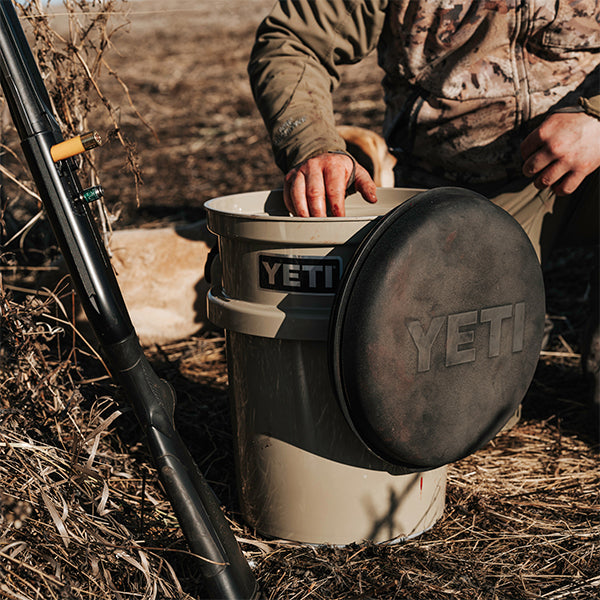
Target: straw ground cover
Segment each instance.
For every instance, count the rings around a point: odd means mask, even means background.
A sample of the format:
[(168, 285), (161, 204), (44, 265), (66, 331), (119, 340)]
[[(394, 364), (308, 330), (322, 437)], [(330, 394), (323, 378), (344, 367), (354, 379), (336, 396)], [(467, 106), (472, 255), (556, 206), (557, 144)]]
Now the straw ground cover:
[[(200, 466), (212, 484), (268, 598), (303, 599), (381, 598), (442, 599), (596, 598), (600, 593), (600, 460), (598, 454), (598, 416), (586, 403), (587, 388), (579, 373), (579, 338), (585, 323), (586, 266), (591, 255), (580, 251), (557, 253), (546, 273), (548, 305), (555, 327), (549, 350), (544, 353), (526, 400), (521, 422), (482, 450), (450, 467), (446, 510), (440, 522), (421, 537), (392, 546), (356, 545), (344, 548), (314, 547), (263, 538), (246, 527), (237, 511), (223, 337), (221, 332), (206, 333), (166, 346), (147, 349), (157, 372), (173, 384), (178, 394), (177, 424)], [(67, 289), (33, 291), (36, 278), (54, 256), (52, 237), (29, 190), (31, 186), (6, 114), (3, 119), (3, 190), (0, 383), (0, 598), (20, 599), (89, 598), (203, 598), (196, 559), (189, 554), (170, 507), (161, 490), (136, 421), (110, 381), (100, 358), (78, 335), (67, 316), (72, 297)], [(127, 141), (124, 148), (115, 136), (95, 157), (97, 174), (107, 191), (106, 228), (191, 220), (202, 215), (202, 202), (216, 195), (276, 187), (280, 182), (246, 82), (245, 67), (254, 28), (271, 1), (180, 2), (170, 10), (150, 0), (128, 4), (130, 25), (112, 34), (103, 48), (106, 65), (93, 76), (113, 106), (112, 114), (91, 86), (87, 120), (103, 132), (118, 129)], [(339, 121), (378, 128), (381, 120), (380, 76), (372, 60), (348, 70), (335, 97)], [(131, 167), (140, 166), (142, 183), (137, 187)], [(116, 13), (108, 25), (111, 32), (123, 22)], [(57, 18), (52, 24), (65, 34), (65, 23)], [(131, 158), (126, 149), (136, 145), (137, 157)]]

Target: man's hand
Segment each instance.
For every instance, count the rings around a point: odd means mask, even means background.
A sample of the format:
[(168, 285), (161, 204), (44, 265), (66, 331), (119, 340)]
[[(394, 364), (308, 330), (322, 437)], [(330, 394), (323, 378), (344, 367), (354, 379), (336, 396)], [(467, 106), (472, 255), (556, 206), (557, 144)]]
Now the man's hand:
[(345, 200), (347, 185), (355, 167), (355, 177), (354, 184), (365, 200), (372, 203), (376, 202), (376, 186), (367, 171), (359, 165), (353, 166), (353, 160), (345, 154), (327, 153), (309, 159), (289, 171), (285, 177), (284, 184), (284, 202), (289, 211), (295, 216), (308, 217), (326, 217), (329, 206), (331, 216), (345, 216)]
[(551, 115), (521, 143), (521, 152), (524, 160), (523, 173), (528, 177), (533, 177), (535, 186), (539, 189), (551, 187), (558, 196), (572, 194), (587, 176), (600, 167), (600, 120), (583, 112), (558, 112)]

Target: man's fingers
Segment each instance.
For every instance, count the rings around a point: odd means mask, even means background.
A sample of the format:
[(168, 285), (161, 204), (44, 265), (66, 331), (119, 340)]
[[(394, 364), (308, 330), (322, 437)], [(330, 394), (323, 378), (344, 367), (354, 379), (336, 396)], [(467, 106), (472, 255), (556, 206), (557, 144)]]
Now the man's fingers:
[(523, 165), (523, 174), (528, 177), (532, 177), (539, 173), (553, 163), (555, 159), (550, 152), (540, 149), (528, 158)]
[(376, 185), (366, 169), (359, 165), (356, 165), (355, 180), (355, 186), (357, 190), (367, 202), (373, 203), (377, 202), (376, 191)]
[(324, 170), (327, 200), (330, 210), (331, 215), (338, 217), (345, 216), (345, 199), (347, 186), (354, 167), (353, 159), (342, 155), (338, 155), (335, 161), (328, 162)]
[[(327, 210), (324, 173), (321, 167), (315, 163), (309, 162), (300, 170), (304, 172), (305, 178), (305, 200), (309, 215), (315, 217), (323, 217), (327, 216)], [(301, 198), (297, 202), (303, 202)]]
[(529, 134), (522, 142), (520, 148), (522, 157), (526, 164), (528, 160), (543, 144), (539, 132), (539, 128)]
[(594, 117), (582, 112), (556, 112), (545, 119), (522, 143), (521, 150), (524, 161), (523, 172), (525, 176), (534, 178), (534, 185), (540, 189), (551, 187), (557, 195), (566, 195), (574, 192), (583, 179), (600, 166), (600, 121)]
[(287, 208), (293, 215), (304, 217), (312, 216), (317, 217), (325, 217), (329, 213), (333, 216), (345, 216), (345, 201), (347, 189), (353, 170), (355, 174), (354, 182), (357, 190), (370, 203), (376, 202), (376, 186), (367, 171), (359, 165), (348, 155), (336, 153), (327, 153), (309, 159), (289, 172), (284, 178), (284, 201)]
[(284, 179), (283, 194), (284, 203), (288, 211), (293, 214), (294, 213), (293, 206), (291, 198), (291, 194), (290, 191), (293, 179), (292, 180), (291, 172), (289, 172)]
[(575, 192), (586, 176), (584, 174), (571, 171), (564, 176), (556, 183), (552, 187), (553, 192), (558, 196), (569, 195)]
[[(284, 201), (288, 209), (293, 215), (305, 217), (310, 216), (308, 210), (306, 198), (306, 190), (304, 174), (298, 170), (296, 170), (292, 177), (286, 177), (286, 185), (284, 188)], [(287, 201), (286, 198), (286, 187), (287, 189)]]
[(565, 164), (559, 161), (554, 161), (543, 168), (533, 173), (535, 175), (534, 184), (538, 189), (544, 189), (552, 186), (567, 174), (568, 170), (565, 165)]
[(310, 216), (321, 217), (327, 216), (327, 207), (331, 206), (331, 211), (334, 216), (340, 216), (344, 214), (344, 206), (346, 185), (353, 168), (353, 161), (349, 156), (333, 153), (328, 153), (309, 159), (289, 172), (284, 179), (284, 201), (288, 210), (296, 216), (306, 217)]

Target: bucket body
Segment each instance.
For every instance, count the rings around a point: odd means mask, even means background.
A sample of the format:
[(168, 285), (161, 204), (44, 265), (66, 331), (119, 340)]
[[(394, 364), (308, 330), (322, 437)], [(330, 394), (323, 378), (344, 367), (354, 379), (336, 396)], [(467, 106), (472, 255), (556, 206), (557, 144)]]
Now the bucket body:
[(419, 190), (379, 189), (377, 205), (369, 205), (357, 193), (347, 199), (345, 218), (303, 218), (287, 216), (280, 191), (248, 193), (214, 199), (206, 203), (209, 229), (218, 236), (221, 268), (220, 278), (213, 273), (213, 286), (208, 295), (208, 314), (211, 321), (226, 330), (229, 377), (238, 486), (242, 513), (249, 524), (267, 536), (317, 544), (347, 544), (365, 540), (380, 542), (415, 536), (431, 527), (442, 514), (445, 502), (446, 467), (415, 473), (381, 460), (369, 451), (347, 423), (333, 391), (329, 378), (327, 346), (329, 319), (333, 299), (344, 268), (378, 217), (416, 194)]

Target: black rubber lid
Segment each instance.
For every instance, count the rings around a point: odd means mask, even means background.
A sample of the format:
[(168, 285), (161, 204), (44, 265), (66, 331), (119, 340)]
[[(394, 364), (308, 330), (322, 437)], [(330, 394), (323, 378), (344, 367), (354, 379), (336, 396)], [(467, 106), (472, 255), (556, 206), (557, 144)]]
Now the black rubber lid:
[(531, 243), (519, 224), (509, 215), (482, 196), (459, 188), (439, 188), (419, 194), (381, 218), (360, 246), (345, 273), (332, 310), (329, 339), (330, 369), (334, 388), (348, 422), (371, 451), (391, 463), (413, 469), (430, 469), (458, 460), (483, 446), (501, 429), (520, 404), (532, 380), (538, 360), (544, 325), (544, 290), (540, 266)]

